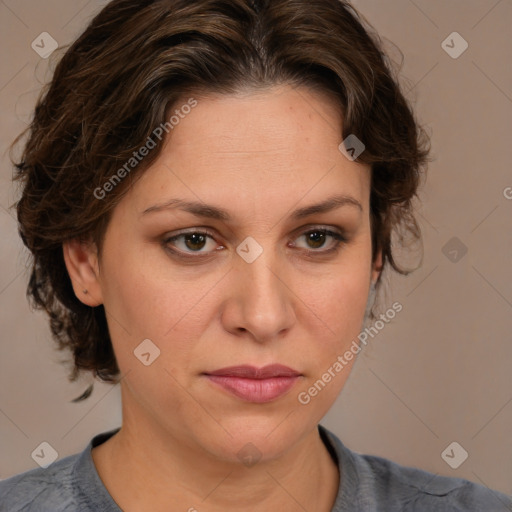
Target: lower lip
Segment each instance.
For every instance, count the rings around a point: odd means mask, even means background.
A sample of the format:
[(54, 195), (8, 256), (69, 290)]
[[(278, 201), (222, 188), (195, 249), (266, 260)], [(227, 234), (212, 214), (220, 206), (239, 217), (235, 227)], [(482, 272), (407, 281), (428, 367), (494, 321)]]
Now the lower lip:
[(263, 403), (272, 401), (282, 396), (290, 390), (299, 378), (299, 376), (289, 377), (278, 377), (263, 379), (255, 379), (235, 377), (207, 375), (208, 379), (234, 395), (244, 400), (255, 403)]

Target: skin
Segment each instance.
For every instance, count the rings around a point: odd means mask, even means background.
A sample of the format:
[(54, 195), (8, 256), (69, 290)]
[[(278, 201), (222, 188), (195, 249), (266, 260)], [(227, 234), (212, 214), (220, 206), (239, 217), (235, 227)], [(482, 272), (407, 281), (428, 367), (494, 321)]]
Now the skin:
[[(105, 305), (112, 341), (122, 376), (123, 425), (119, 433), (91, 452), (99, 474), (111, 495), (124, 511), (148, 510), (219, 511), (331, 511), (338, 489), (339, 471), (321, 440), (316, 426), (337, 398), (350, 373), (354, 359), (306, 406), (298, 402), (298, 394), (312, 386), (350, 346), (360, 332), (371, 280), (377, 280), (382, 266), (381, 255), (372, 263), (369, 209), (370, 167), (348, 160), (339, 150), (342, 115), (332, 99), (310, 89), (282, 86), (230, 96), (197, 97), (198, 105), (172, 131), (160, 156), (115, 208), (99, 257), (95, 245), (72, 241), (63, 245), (65, 261), (78, 298), (90, 306)], [(279, 362), (303, 374), (288, 394), (265, 404), (248, 403), (213, 385), (202, 373), (242, 363), (259, 367)], [(229, 210), (231, 221), (202, 218), (175, 208), (141, 215), (148, 208), (173, 198), (199, 201)], [(295, 221), (290, 217), (293, 210), (325, 200), (336, 193), (353, 196), (363, 207), (345, 206)], [(338, 243), (330, 236), (314, 241), (306, 235), (316, 229), (344, 230), (348, 239), (336, 253), (320, 254)], [(133, 353), (143, 339), (150, 339), (160, 350), (160, 356), (145, 367)], [(241, 258), (235, 250), (250, 235), (264, 250), (252, 264)], [(245, 466), (236, 454), (249, 442), (262, 454), (255, 466)], [(198, 241), (185, 238), (166, 243), (169, 236), (207, 228), (214, 237)], [(190, 261), (173, 256), (168, 248), (190, 255)], [(192, 260), (199, 253), (208, 254), (202, 259)]]

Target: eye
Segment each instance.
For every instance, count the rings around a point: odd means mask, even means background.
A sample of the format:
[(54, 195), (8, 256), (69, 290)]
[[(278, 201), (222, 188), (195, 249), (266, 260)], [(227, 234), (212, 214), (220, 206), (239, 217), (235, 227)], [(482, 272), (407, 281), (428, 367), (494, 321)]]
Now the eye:
[[(178, 257), (185, 258), (197, 258), (208, 256), (212, 254), (215, 250), (223, 249), (215, 241), (215, 235), (206, 231), (201, 231), (197, 230), (178, 234), (163, 240), (163, 246), (170, 252)], [(310, 255), (323, 255), (338, 251), (342, 243), (347, 242), (346, 238), (342, 233), (323, 228), (312, 228), (300, 235), (296, 240), (305, 237), (306, 247), (298, 247)], [(324, 247), (329, 237), (334, 241), (328, 249), (319, 250)], [(208, 247), (208, 240), (213, 242), (209, 250), (202, 250)]]
[[(189, 249), (193, 253), (197, 253), (204, 255), (212, 252), (212, 250), (200, 252), (205, 246), (208, 239), (214, 241), (213, 236), (206, 232), (196, 231), (186, 233), (182, 233), (172, 237), (167, 238), (164, 242), (165, 246), (171, 245), (175, 246), (180, 245), (175, 243), (176, 241), (180, 241), (184, 244), (180, 247), (178, 246), (179, 252), (187, 253)], [(170, 249), (173, 252), (178, 252)]]
[[(298, 238), (304, 237), (307, 245), (305, 248), (308, 252), (313, 253), (325, 254), (330, 252), (337, 251), (342, 243), (347, 241), (343, 234), (324, 228), (314, 228), (302, 234)], [(335, 241), (330, 248), (323, 250), (317, 250), (325, 245), (326, 241), (329, 237)]]

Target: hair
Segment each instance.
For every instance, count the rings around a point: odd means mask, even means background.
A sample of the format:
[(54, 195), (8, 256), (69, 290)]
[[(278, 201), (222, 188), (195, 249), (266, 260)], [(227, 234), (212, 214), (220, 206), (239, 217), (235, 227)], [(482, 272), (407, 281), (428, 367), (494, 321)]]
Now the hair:
[[(74, 43), (62, 54), (50, 82), (41, 91), (30, 126), (14, 141), (13, 146), (25, 138), (20, 158), (12, 160), (16, 169), (15, 178), (21, 185), (21, 197), (16, 204), (20, 236), (32, 255), (27, 295), (33, 307), (47, 311), (52, 334), (60, 350), (69, 349), (75, 362), (69, 379), (74, 382), (81, 372), (91, 372), (103, 382), (118, 382), (119, 371), (109, 334), (104, 306), (88, 307), (76, 297), (63, 259), (63, 243), (72, 239), (93, 240), (101, 253), (102, 242), (112, 211), (133, 184), (159, 155), (165, 138), (121, 180), (98, 199), (98, 192), (147, 140), (158, 126), (164, 126), (171, 109), (187, 94), (233, 94), (284, 84), (309, 87), (332, 95), (340, 105), (344, 123), (340, 141), (353, 134), (365, 144), (365, 150), (356, 161), (371, 165), (370, 213), (373, 261), (381, 249), (384, 269), (388, 266), (403, 275), (412, 272), (397, 265), (392, 248), (392, 235), (397, 235), (403, 247), (406, 238), (421, 242), (421, 233), (412, 207), (429, 154), (429, 140), (402, 92), (389, 57), (384, 53), (381, 39), (361, 14), (345, 0), (114, 0), (101, 10)], [(91, 388), (74, 401), (88, 398)]]

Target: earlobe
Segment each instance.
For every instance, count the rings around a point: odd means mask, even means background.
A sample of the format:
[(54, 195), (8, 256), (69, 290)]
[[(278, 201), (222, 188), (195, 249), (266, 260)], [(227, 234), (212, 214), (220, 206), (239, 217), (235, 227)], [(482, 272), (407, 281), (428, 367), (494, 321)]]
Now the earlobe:
[(71, 280), (75, 294), (80, 301), (89, 306), (94, 307), (103, 303), (101, 288), (99, 281), (99, 270), (97, 250), (95, 245), (91, 242), (84, 242), (77, 239), (74, 239), (63, 243), (63, 255), (67, 270)]

